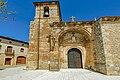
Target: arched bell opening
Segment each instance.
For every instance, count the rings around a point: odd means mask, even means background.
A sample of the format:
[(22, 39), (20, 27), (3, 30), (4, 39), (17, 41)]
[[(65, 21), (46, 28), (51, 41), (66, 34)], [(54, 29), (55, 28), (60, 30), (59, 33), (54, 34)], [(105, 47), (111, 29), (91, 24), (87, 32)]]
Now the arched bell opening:
[(44, 17), (49, 17), (49, 8), (50, 7), (46, 6), (44, 8)]

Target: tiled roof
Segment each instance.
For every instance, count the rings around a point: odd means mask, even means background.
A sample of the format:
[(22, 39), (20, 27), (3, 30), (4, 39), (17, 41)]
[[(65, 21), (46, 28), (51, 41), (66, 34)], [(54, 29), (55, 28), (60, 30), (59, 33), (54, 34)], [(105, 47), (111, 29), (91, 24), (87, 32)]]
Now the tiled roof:
[(16, 41), (22, 43), (28, 44), (30, 43), (18, 40), (8, 37), (4, 36), (0, 36), (0, 38), (6, 39), (9, 40)]

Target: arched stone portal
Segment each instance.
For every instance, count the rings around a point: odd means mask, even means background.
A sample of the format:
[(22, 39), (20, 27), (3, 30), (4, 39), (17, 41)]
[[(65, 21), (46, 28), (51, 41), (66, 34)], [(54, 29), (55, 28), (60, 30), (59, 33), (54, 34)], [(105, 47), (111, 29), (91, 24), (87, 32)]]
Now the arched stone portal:
[[(59, 49), (60, 53), (59, 51), (60, 55), (60, 63), (61, 63), (60, 67), (64, 69), (65, 68), (89, 68), (90, 65), (93, 65), (92, 49), (92, 44), (90, 36), (91, 37), (90, 33), (89, 35), (86, 31), (76, 28), (78, 29), (74, 28), (71, 28), (62, 32), (61, 33), (58, 38), (58, 43), (59, 41), (58, 45), (61, 47)], [(68, 57), (71, 56), (73, 57)], [(74, 57), (76, 58), (73, 58)]]
[(68, 68), (83, 68), (82, 59), (81, 51), (79, 49), (73, 48), (69, 50), (68, 53)]

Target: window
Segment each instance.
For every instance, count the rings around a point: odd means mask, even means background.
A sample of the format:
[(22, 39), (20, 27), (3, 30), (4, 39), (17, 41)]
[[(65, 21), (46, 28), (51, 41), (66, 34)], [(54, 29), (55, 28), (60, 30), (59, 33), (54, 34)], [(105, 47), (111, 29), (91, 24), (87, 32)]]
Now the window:
[(7, 52), (12, 52), (12, 46), (7, 46)]
[(22, 48), (21, 47), (20, 52), (24, 52), (24, 49)]
[(24, 44), (21, 45), (24, 46)]
[(11, 62), (12, 58), (5, 58), (5, 65), (11, 65)]
[(44, 8), (44, 17), (49, 17), (49, 7), (47, 6), (45, 7)]
[(9, 41), (10, 44), (13, 42)]
[(1, 44), (0, 47), (0, 51), (2, 47), (2, 46)]

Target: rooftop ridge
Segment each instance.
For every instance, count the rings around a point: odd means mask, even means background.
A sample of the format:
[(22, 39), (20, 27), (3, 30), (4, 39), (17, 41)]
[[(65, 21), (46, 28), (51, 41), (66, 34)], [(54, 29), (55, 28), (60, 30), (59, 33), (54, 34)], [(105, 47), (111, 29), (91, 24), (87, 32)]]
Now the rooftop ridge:
[(27, 42), (15, 39), (5, 36), (0, 36), (0, 38), (6, 39), (9, 40), (15, 41), (27, 44), (30, 44)]

